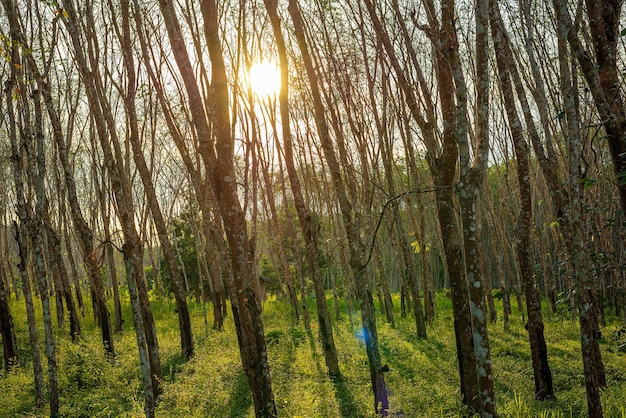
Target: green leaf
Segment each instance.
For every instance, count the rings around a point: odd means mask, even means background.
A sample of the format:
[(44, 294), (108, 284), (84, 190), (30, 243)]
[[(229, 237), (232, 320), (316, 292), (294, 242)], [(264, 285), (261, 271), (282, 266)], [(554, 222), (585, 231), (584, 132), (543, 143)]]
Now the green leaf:
[(584, 185), (584, 188), (587, 189), (592, 186), (596, 183), (596, 180), (591, 178), (584, 178), (579, 180), (579, 184)]
[(620, 35), (622, 36), (626, 36), (626, 28), (625, 28), (621, 30)]

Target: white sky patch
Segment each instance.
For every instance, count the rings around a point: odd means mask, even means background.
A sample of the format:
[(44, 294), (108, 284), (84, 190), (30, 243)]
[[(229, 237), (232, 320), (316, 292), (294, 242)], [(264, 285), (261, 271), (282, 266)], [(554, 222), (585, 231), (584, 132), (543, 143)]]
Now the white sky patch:
[(261, 63), (256, 63), (251, 66), (249, 72), (249, 79), (250, 85), (254, 93), (258, 96), (266, 96), (279, 93), (281, 86), (281, 82), (280, 69), (275, 64), (267, 62), (259, 62)]

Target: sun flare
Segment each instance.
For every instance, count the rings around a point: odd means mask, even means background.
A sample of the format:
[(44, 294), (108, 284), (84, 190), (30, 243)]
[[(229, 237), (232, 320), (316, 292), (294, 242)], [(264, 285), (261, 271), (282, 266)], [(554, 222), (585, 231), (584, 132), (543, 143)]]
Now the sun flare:
[(279, 68), (274, 64), (266, 62), (259, 62), (261, 63), (256, 63), (251, 66), (249, 72), (249, 80), (251, 88), (256, 95), (262, 97), (279, 93), (281, 86), (281, 77)]

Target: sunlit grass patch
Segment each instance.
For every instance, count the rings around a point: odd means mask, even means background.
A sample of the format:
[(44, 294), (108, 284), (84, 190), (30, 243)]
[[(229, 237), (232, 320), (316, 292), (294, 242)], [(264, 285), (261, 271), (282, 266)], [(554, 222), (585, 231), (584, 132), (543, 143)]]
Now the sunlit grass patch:
[[(314, 298), (308, 301), (312, 322), (311, 332), (296, 322), (289, 303), (270, 299), (265, 304), (263, 315), (269, 361), (276, 404), (280, 417), (374, 417), (373, 398), (364, 342), (359, 339), (360, 313), (356, 310), (350, 323), (346, 304), (342, 302), (341, 321), (331, 318), (343, 378), (333, 381), (328, 377), (318, 333)], [(181, 356), (178, 322), (173, 301), (161, 297), (152, 299), (153, 314), (157, 325), (163, 371), (162, 393), (155, 408), (158, 417), (254, 417), (252, 397), (241, 362), (231, 311), (222, 331), (212, 330), (212, 310), (208, 308), (209, 330), (205, 331), (202, 304), (189, 303), (195, 341), (196, 355), (188, 361)], [(399, 298), (394, 294), (396, 328), (386, 323), (384, 315), (378, 311), (379, 350), (382, 362), (390, 370), (385, 374), (392, 415), (410, 417), (456, 417), (467, 415), (461, 404), (456, 350), (450, 301), (439, 293), (437, 316), (428, 328), (428, 339), (421, 340), (416, 337), (414, 317), (410, 311), (405, 319), (399, 315)], [(527, 334), (520, 316), (513, 315), (507, 330), (501, 321), (489, 326), (498, 413), (504, 417), (541, 417), (552, 418), (586, 416), (586, 404), (578, 325), (563, 316), (553, 316), (552, 320), (545, 320), (545, 332), (557, 399), (546, 402), (535, 401), (530, 349)], [(143, 394), (136, 342), (128, 300), (124, 300), (124, 332), (115, 335), (116, 358), (112, 360), (105, 357), (100, 334), (89, 307), (82, 321), (83, 336), (78, 344), (71, 343), (67, 326), (56, 332), (62, 416), (136, 417), (143, 415)], [(0, 415), (9, 417), (40, 416), (47, 412), (35, 410), (33, 379), (24, 308), (22, 300), (13, 310), (18, 333), (18, 343), (22, 352), (21, 367), (8, 375), (0, 377)], [(626, 396), (626, 355), (619, 350), (619, 342), (613, 337), (621, 327), (619, 320), (609, 318), (602, 345), (608, 384), (602, 395), (605, 416), (624, 417), (624, 400)]]

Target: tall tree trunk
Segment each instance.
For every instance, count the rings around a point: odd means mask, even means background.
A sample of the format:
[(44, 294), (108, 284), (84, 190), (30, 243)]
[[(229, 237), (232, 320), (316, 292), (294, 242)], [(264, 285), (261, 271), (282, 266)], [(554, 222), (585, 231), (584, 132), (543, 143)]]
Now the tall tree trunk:
[(20, 220), (20, 226), (14, 221), (14, 226), (15, 238), (18, 245), (19, 260), (17, 266), (20, 276), (26, 308), (31, 352), (34, 375), (35, 397), (35, 403), (37, 408), (42, 408), (45, 403), (45, 386), (38, 334), (30, 279), (27, 272), (28, 256), (28, 244), (27, 242), (28, 232), (25, 225)]
[(517, 259), (519, 266), (522, 284), (526, 300), (526, 307), (528, 314), (527, 328), (530, 342), (535, 386), (535, 397), (540, 400), (553, 399), (554, 395), (552, 376), (548, 361), (546, 345), (539, 292), (536, 286), (533, 269), (531, 241), (532, 203), (531, 199), (532, 193), (530, 181), (529, 148), (526, 140), (523, 136), (521, 122), (517, 113), (510, 73), (514, 64), (510, 53), (508, 37), (504, 30), (497, 1), (490, 1), (490, 15), (492, 35), (495, 47), (500, 86), (512, 135), (517, 164), (517, 175), (519, 187), (520, 203), (520, 209), (517, 226)]
[[(252, 392), (256, 416), (273, 416), (277, 414), (272, 390), (262, 321), (260, 315), (260, 305), (257, 301), (258, 279), (253, 265), (254, 255), (247, 235), (245, 215), (240, 206), (233, 160), (233, 140), (230, 129), (229, 100), (226, 72), (218, 33), (217, 6), (214, 1), (202, 1), (201, 10), (204, 20), (204, 31), (212, 67), (213, 102), (209, 121), (185, 45), (180, 26), (173, 4), (166, 1), (158, 1), (173, 51), (190, 103), (191, 117), (199, 140), (199, 150), (219, 206), (229, 247), (233, 278), (230, 288), (231, 300), (242, 361)], [(208, 123), (213, 122), (213, 130)]]
[[(21, 146), (18, 142), (15, 112), (13, 105), (13, 96), (16, 86), (16, 74), (14, 73), (10, 79), (5, 82), (5, 91), (8, 117), (9, 121), (9, 138), (11, 142), (12, 161), (17, 203), (16, 211), (20, 223), (14, 222), (15, 238), (18, 244), (19, 258), (18, 269), (20, 274), (27, 313), (31, 351), (33, 361), (35, 388), (35, 400), (38, 408), (44, 407), (45, 399), (45, 387), (34, 308), (30, 280), (27, 269), (28, 259), (28, 244), (27, 240), (30, 235), (28, 224), (31, 223), (32, 209), (30, 202), (25, 199), (22, 174), (23, 168)], [(3, 4), (8, 15), (14, 18), (15, 14), (11, 4), (6, 0)], [(12, 61), (19, 64), (19, 56), (14, 48), (12, 52)]]
[(389, 406), (388, 397), (378, 346), (378, 339), (375, 314), (372, 293), (366, 278), (365, 251), (355, 223), (357, 214), (348, 198), (345, 184), (343, 180), (330, 135), (329, 129), (324, 112), (324, 107), (321, 97), (318, 79), (305, 35), (303, 18), (297, 0), (290, 0), (288, 10), (296, 29), (295, 34), (302, 57), (313, 97), (315, 120), (325, 159), (329, 169), (334, 190), (338, 198), (345, 231), (348, 239), (349, 253), (349, 264), (354, 277), (357, 296), (360, 307), (367, 353), (368, 357), (372, 390), (374, 394), (374, 405), (376, 413), (387, 415)]
[(172, 245), (167, 233), (165, 222), (157, 197), (151, 174), (144, 157), (141, 143), (135, 102), (136, 88), (136, 80), (134, 59), (132, 53), (132, 48), (130, 28), (129, 0), (122, 0), (122, 33), (120, 41), (122, 46), (124, 64), (126, 68), (126, 76), (128, 80), (127, 92), (124, 96), (124, 101), (128, 117), (130, 132), (128, 138), (131, 144), (135, 163), (140, 175), (148, 201), (148, 205), (152, 215), (167, 268), (171, 281), (178, 312), (181, 346), (182, 355), (186, 358), (193, 357), (194, 347), (189, 311), (186, 303), (185, 294), (176, 262)]
[[(566, 39), (568, 40), (575, 55), (578, 53), (576, 43), (572, 36), (572, 27), (566, 5), (562, 0), (554, 0), (558, 26), (557, 30), (559, 54), (560, 84), (567, 125), (567, 145), (570, 205), (567, 217), (571, 226), (571, 241), (570, 248), (573, 258), (573, 277), (576, 287), (577, 304), (580, 327), (581, 346), (589, 417), (602, 417), (603, 413), (600, 395), (600, 388), (606, 385), (603, 365), (598, 342), (599, 336), (595, 305), (596, 301), (593, 292), (593, 287), (585, 266), (585, 255), (586, 247), (582, 221), (582, 197), (580, 179), (583, 146), (579, 124), (579, 113), (574, 100), (575, 91), (573, 85), (575, 75), (570, 71)], [(585, 70), (585, 62), (581, 62), (583, 73), (589, 76)], [(594, 90), (593, 84), (589, 89)], [(582, 57), (578, 56), (580, 62)]]
[[(142, 244), (135, 227), (132, 195), (126, 170), (123, 166), (123, 159), (116, 133), (115, 126), (108, 103), (102, 97), (101, 80), (95, 77), (95, 72), (90, 69), (80, 37), (79, 28), (80, 19), (71, 0), (64, 5), (69, 17), (65, 21), (71, 40), (77, 65), (87, 92), (88, 102), (104, 158), (107, 173), (110, 179), (116, 202), (118, 215), (124, 237), (123, 252), (127, 275), (127, 280), (130, 292), (144, 386), (145, 410), (147, 416), (154, 416), (154, 396), (159, 393), (158, 385), (162, 375), (156, 334), (150, 309), (142, 261)], [(93, 65), (93, 57), (90, 57)]]
[[(430, 95), (430, 89), (416, 60), (412, 60), (417, 76), (418, 85), (423, 92), (425, 103), (425, 114), (420, 110), (414, 86), (407, 78), (388, 34), (384, 29), (371, 1), (365, 0), (366, 5), (377, 35), (384, 47), (403, 93), (411, 116), (421, 129), (427, 151), (426, 159), (430, 169), (436, 191), (437, 212), (442, 236), (446, 237), (443, 244), (449, 278), (450, 278), (458, 361), (461, 380), (462, 402), (477, 411), (481, 411), (481, 404), (473, 340), (472, 316), (470, 311), (469, 296), (463, 256), (463, 240), (461, 234), (460, 221), (457, 217), (452, 189), (454, 184), (459, 153), (454, 133), (456, 128), (456, 117), (454, 79), (449, 58), (450, 52), (459, 46), (455, 45), (454, 21), (455, 17), (453, 4), (448, 1), (442, 9), (442, 27), (437, 19), (434, 2), (427, 0), (423, 0), (429, 20), (429, 33), (432, 37), (436, 66), (436, 75), (443, 118), (442, 144), (437, 143), (435, 132), (434, 107)], [(412, 48), (410, 43), (405, 41), (407, 48)]]
[[(57, 416), (59, 412), (59, 404), (58, 381), (54, 330), (52, 320), (46, 267), (44, 257), (44, 231), (43, 226), (48, 216), (48, 203), (45, 188), (45, 177), (46, 167), (42, 110), (41, 105), (41, 96), (38, 90), (32, 92), (35, 130), (34, 134), (35, 142), (32, 147), (27, 144), (29, 140), (25, 137), (25, 145), (27, 152), (30, 156), (30, 161), (36, 199), (35, 215), (30, 228), (35, 267), (35, 273), (38, 279), (42, 309), (44, 317), (44, 330), (46, 338), (46, 353), (48, 369), (48, 386), (50, 409), (50, 417)], [(30, 117), (24, 114), (25, 125), (29, 124)], [(27, 104), (24, 109), (28, 108)]]
[[(338, 362), (338, 358), (324, 288), (324, 281), (319, 264), (318, 235), (309, 208), (305, 202), (301, 186), (295, 166), (289, 111), (289, 64), (285, 42), (280, 23), (280, 19), (277, 12), (277, 0), (265, 0), (265, 5), (270, 18), (279, 54), (281, 77), (281, 88), (279, 98), (285, 163), (294, 201), (306, 247), (306, 257), (312, 273), (319, 327), (326, 367), (330, 376), (337, 377), (341, 375)], [(306, 309), (306, 294), (302, 285), (302, 299), (303, 309)], [(300, 280), (303, 281), (302, 274)]]
[[(248, 240), (245, 217), (240, 205), (237, 188), (233, 151), (234, 145), (230, 125), (228, 84), (220, 39), (218, 33), (218, 10), (215, 0), (204, 0), (201, 4), (201, 10), (204, 20), (204, 33), (212, 66), (212, 76), (214, 105), (211, 120), (215, 134), (215, 154), (211, 148), (212, 140), (207, 130), (199, 134), (201, 155), (207, 167), (210, 167), (213, 186), (217, 199), (230, 251), (231, 264), (233, 269), (234, 288), (232, 293), (236, 293), (236, 306), (240, 327), (239, 339), (241, 356), (252, 392), (257, 417), (273, 416), (277, 415), (271, 383), (263, 326), (260, 309), (258, 276), (255, 272), (253, 243)], [(206, 125), (207, 120), (203, 118)]]

